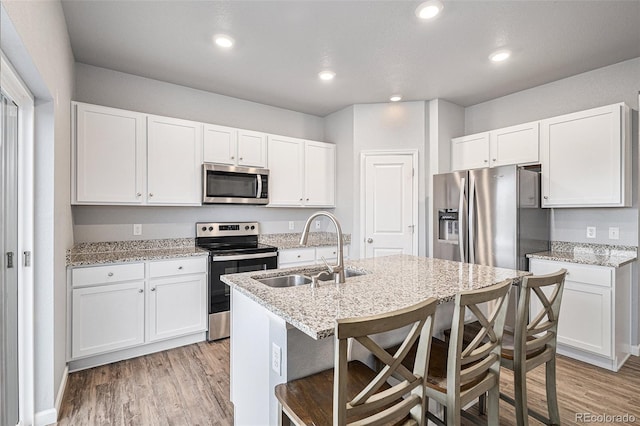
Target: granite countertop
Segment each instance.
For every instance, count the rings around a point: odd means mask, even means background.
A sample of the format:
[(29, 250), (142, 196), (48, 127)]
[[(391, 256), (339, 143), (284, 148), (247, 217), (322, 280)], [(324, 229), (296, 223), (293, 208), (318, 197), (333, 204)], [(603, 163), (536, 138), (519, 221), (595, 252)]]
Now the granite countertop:
[[(299, 244), (301, 233), (282, 233), (278, 234), (263, 234), (259, 236), (259, 242), (265, 244), (277, 247), (279, 249), (285, 249), (300, 248), (304, 247)], [(306, 247), (335, 246), (337, 238), (336, 233), (328, 232), (310, 232), (308, 236), (308, 242)], [(343, 234), (343, 244), (345, 245), (350, 244), (351, 238), (351, 234)]]
[(598, 244), (563, 242), (551, 242), (551, 250), (526, 255), (528, 258), (558, 261), (582, 264), (611, 267), (619, 267), (634, 261), (637, 259), (637, 247), (631, 246), (621, 246)]
[(311, 275), (323, 269), (317, 266), (288, 268), (261, 272), (251, 272), (221, 276), (222, 281), (239, 291), (314, 339), (320, 339), (333, 335), (336, 318), (365, 316), (383, 313), (409, 306), (431, 297), (436, 297), (442, 303), (452, 300), (459, 291), (482, 288), (499, 282), (505, 279), (515, 279), (518, 283), (521, 277), (531, 273), (525, 272), (409, 255), (391, 256), (357, 260), (345, 262), (347, 269), (356, 269), (367, 274), (348, 278), (345, 284), (337, 285), (332, 282), (322, 282), (319, 288), (313, 289), (308, 285), (284, 288), (271, 288), (253, 279), (299, 273)]
[(76, 244), (72, 249), (66, 251), (66, 265), (70, 267), (85, 266), (101, 264), (120, 263), (200, 256), (207, 256), (209, 252), (195, 246), (195, 240), (191, 238), (182, 238), (178, 239), (165, 239), (85, 243)]

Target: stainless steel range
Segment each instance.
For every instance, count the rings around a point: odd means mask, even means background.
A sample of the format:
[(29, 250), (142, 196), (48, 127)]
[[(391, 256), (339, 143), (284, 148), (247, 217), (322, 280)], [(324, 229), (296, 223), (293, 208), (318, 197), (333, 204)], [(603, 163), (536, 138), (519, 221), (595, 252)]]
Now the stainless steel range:
[(238, 222), (236, 223), (196, 223), (196, 245), (209, 251), (208, 306), (209, 317), (208, 340), (214, 340), (229, 337), (230, 331), (230, 288), (220, 280), (220, 275), (277, 268), (278, 253), (276, 247), (258, 243), (259, 227), (258, 222)]

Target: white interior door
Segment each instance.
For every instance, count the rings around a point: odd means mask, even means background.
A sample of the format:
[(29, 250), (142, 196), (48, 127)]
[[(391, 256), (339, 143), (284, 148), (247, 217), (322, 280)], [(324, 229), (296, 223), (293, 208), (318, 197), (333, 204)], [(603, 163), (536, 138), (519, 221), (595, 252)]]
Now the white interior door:
[(366, 258), (399, 254), (417, 254), (417, 236), (416, 232), (417, 216), (417, 196), (414, 179), (414, 154), (370, 155), (365, 154), (364, 163), (364, 193), (362, 197), (363, 214), (365, 226), (364, 233), (364, 248), (363, 252)]

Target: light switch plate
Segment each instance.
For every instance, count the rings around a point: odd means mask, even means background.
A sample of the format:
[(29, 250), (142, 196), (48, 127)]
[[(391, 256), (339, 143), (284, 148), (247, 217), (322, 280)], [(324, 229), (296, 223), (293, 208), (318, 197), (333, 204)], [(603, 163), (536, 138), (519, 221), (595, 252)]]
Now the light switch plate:
[(586, 237), (589, 238), (596, 238), (596, 227), (594, 227), (588, 226), (586, 229)]
[(288, 229), (290, 230), (294, 230), (295, 226), (294, 225), (294, 221), (289, 221), (288, 224)]
[(320, 220), (316, 220), (315, 223), (315, 229), (317, 230), (321, 228), (321, 222)]
[(272, 344), (272, 370), (275, 372), (279, 375), (281, 375), (281, 349), (277, 344), (273, 343)]
[(138, 236), (142, 235), (142, 224), (134, 224), (133, 227), (133, 234), (134, 236)]
[(614, 240), (618, 240), (619, 238), (619, 228), (617, 227), (609, 227), (609, 239)]

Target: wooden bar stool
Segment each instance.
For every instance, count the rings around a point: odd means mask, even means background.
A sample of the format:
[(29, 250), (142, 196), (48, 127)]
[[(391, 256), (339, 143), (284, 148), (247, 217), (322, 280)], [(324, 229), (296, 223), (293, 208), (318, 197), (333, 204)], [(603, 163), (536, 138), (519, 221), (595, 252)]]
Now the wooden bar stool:
[[(440, 419), (429, 412), (427, 418), (437, 424), (453, 426), (460, 424), (463, 406), (488, 392), (488, 425), (499, 425), (499, 390), (500, 356), (503, 331), (508, 303), (508, 297), (512, 281), (506, 280), (500, 283), (486, 288), (458, 293), (456, 297), (449, 345), (433, 345), (431, 356), (434, 359), (442, 359), (443, 355), (434, 351), (446, 351), (446, 370), (439, 372), (430, 365), (426, 393), (427, 397), (432, 398), (445, 407), (445, 419)], [(468, 308), (475, 315), (481, 326), (471, 338), (469, 343), (462, 341), (465, 330), (465, 313)], [(479, 305), (487, 302), (495, 302), (490, 305), (488, 315), (484, 315)]]
[[(361, 318), (338, 319), (335, 331), (335, 368), (276, 386), (275, 393), (279, 403), (281, 424), (286, 424), (290, 421), (297, 425), (367, 425), (408, 424), (427, 425), (425, 420), (427, 403), (425, 396), (426, 373), (429, 360), (430, 344), (437, 299), (431, 298), (416, 305), (389, 313)], [(347, 347), (349, 338), (355, 339), (386, 365), (378, 374), (359, 361), (347, 362)], [(398, 329), (408, 325), (412, 326), (406, 338), (397, 351), (392, 355), (383, 349), (371, 339), (371, 335)], [(412, 372), (401, 363), (416, 342), (417, 352)], [(386, 380), (395, 373), (404, 379), (392, 387)]]
[[(517, 426), (527, 426), (529, 415), (546, 424), (559, 425), (560, 421), (556, 390), (556, 353), (558, 320), (564, 285), (566, 270), (562, 269), (553, 274), (524, 277), (522, 284), (517, 309), (517, 315), (514, 333), (513, 345), (505, 344), (502, 350), (502, 366), (514, 371), (514, 399), (500, 393), (501, 398), (515, 406)], [(526, 373), (541, 364), (545, 364), (546, 376), (546, 396), (549, 415), (548, 419), (539, 413), (528, 409), (526, 387)], [(537, 311), (535, 316), (530, 314)]]

